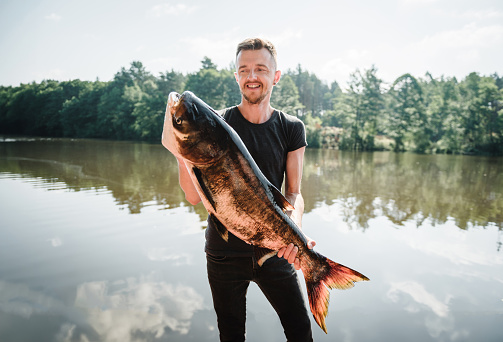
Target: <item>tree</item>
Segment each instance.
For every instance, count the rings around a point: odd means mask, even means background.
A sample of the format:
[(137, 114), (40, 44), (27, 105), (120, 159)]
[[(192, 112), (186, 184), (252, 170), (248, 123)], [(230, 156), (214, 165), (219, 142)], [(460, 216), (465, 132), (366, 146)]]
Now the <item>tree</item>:
[(383, 112), (384, 104), (382, 89), (382, 80), (377, 77), (377, 68), (373, 65), (371, 68), (365, 71), (364, 77), (362, 77), (363, 94), (361, 103), (362, 107), (363, 116), (361, 125), (361, 129), (363, 141), (363, 150), (374, 150), (374, 140), (378, 130), (378, 120)]
[(271, 102), (272, 106), (278, 109), (290, 114), (295, 115), (302, 109), (302, 105), (299, 101), (299, 96), (297, 88), (289, 75), (283, 75), (279, 83), (274, 87), (271, 98)]
[(339, 110), (343, 105), (348, 111), (348, 118), (345, 122), (345, 133), (343, 136), (343, 147), (355, 150), (373, 150), (374, 146), (374, 138), (377, 133), (377, 121), (383, 110), (384, 102), (382, 91), (382, 80), (376, 76), (377, 70), (374, 66), (370, 69), (366, 70), (362, 74), (358, 69), (350, 75), (348, 96), (343, 98), (343, 102), (338, 105)]
[(493, 77), (495, 81), (496, 86), (497, 84), (498, 89), (503, 89), (503, 77), (501, 77), (497, 74), (499, 73), (495, 73), (491, 75), (492, 79)]
[(205, 70), (212, 69), (216, 70), (218, 69), (216, 64), (213, 63), (209, 57), (205, 56), (201, 62), (202, 64), (202, 69)]
[(390, 109), (388, 113), (388, 129), (389, 135), (395, 140), (394, 151), (405, 151), (405, 140), (410, 139), (415, 145), (416, 151), (423, 152), (428, 148), (429, 142), (427, 131), (427, 125), (423, 102), (422, 89), (417, 80), (411, 74), (404, 74), (395, 80), (390, 90), (391, 98), (391, 102)]
[(426, 115), (428, 119), (430, 138), (432, 145), (432, 150), (437, 152), (458, 153), (462, 152), (462, 138), (463, 134), (461, 118), (461, 113), (459, 87), (456, 78), (444, 78), (443, 76), (438, 80), (434, 79), (428, 72), (426, 75), (428, 81), (422, 81), (421, 86), (423, 90), (424, 100), (426, 108)]
[(218, 72), (209, 58), (205, 58), (202, 62), (202, 68), (196, 73), (188, 74), (186, 85), (186, 90), (189, 90), (204, 101), (214, 109), (221, 109), (226, 107), (225, 94), (222, 78), (222, 74)]
[(344, 95), (338, 83), (335, 80), (330, 87), (330, 92), (325, 94), (324, 99), (325, 105), (327, 109), (324, 113), (322, 117), (322, 123), (324, 126), (339, 127), (343, 127), (343, 117), (345, 116), (344, 111), (339, 111), (335, 109), (339, 104)]
[(64, 102), (63, 106), (60, 112), (61, 123), (63, 132), (63, 136), (67, 137), (88, 138), (96, 138), (98, 130), (98, 106), (103, 90), (106, 86), (106, 83), (97, 81), (95, 82), (83, 82), (80, 90), (78, 96), (74, 96)]
[(473, 153), (483, 151), (495, 153), (502, 149), (499, 143), (502, 141), (503, 128), (502, 124), (503, 120), (502, 104), (503, 98), (503, 93), (498, 87), (494, 78), (488, 77), (482, 77), (475, 73), (470, 73), (461, 84), (461, 91), (466, 98), (463, 119), (464, 123), (466, 143), (467, 143), (466, 150)]
[(125, 140), (129, 140), (137, 138), (138, 129), (135, 125), (137, 115), (133, 115), (134, 109), (138, 102), (141, 102), (147, 91), (153, 90), (146, 88), (146, 84), (150, 84), (155, 83), (155, 79), (144, 67), (141, 62), (134, 61), (128, 70), (123, 69), (114, 76), (114, 80), (108, 84), (100, 100), (98, 107), (99, 136), (105, 138), (111, 138)]
[(313, 148), (320, 148), (322, 144), (321, 127), (321, 119), (318, 117), (314, 117), (309, 113), (302, 117), (306, 127), (306, 140), (309, 146)]
[(220, 73), (222, 85), (222, 94), (224, 105), (224, 107), (230, 107), (240, 103), (241, 99), (241, 93), (238, 85), (235, 78), (234, 73), (234, 69), (232, 65), (229, 68), (221, 70)]
[[(327, 85), (298, 65), (295, 70), (284, 73), (281, 81), (273, 90), (271, 101), (272, 105), (288, 113), (299, 116), (305, 123), (311, 147), (325, 145), (334, 146), (338, 140), (340, 149), (373, 150), (375, 135), (387, 135), (395, 140), (394, 151), (410, 149), (420, 152), (469, 153), (503, 154), (503, 79), (496, 73), (489, 76), (482, 76), (474, 72), (461, 81), (443, 76), (435, 80), (429, 73), (424, 79), (417, 79), (408, 73), (400, 76), (386, 93), (373, 65), (369, 70), (357, 70), (350, 75), (349, 89), (342, 91), (337, 82)], [(122, 67), (110, 82), (72, 80), (63, 82), (48, 80), (11, 87), (0, 86), (0, 133), (60, 137), (91, 137), (113, 139), (158, 141), (169, 93), (174, 91), (181, 93), (186, 89), (192, 91), (216, 110), (240, 103), (241, 95), (234, 76), (235, 65), (219, 70), (209, 57), (204, 57), (199, 71), (187, 75), (171, 70), (155, 76), (151, 75), (140, 61), (133, 61), (128, 68)]]
[(169, 93), (174, 92), (182, 93), (185, 87), (186, 78), (182, 73), (176, 72), (172, 69), (171, 71), (167, 71), (163, 73), (160, 73), (159, 77), (156, 81), (157, 85), (157, 92), (160, 96), (164, 96), (167, 100)]
[(299, 100), (303, 107), (302, 110), (302, 116), (310, 112), (314, 116), (321, 116), (326, 109), (332, 109), (323, 105), (330, 104), (330, 97), (326, 97), (325, 95), (330, 92), (329, 87), (316, 77), (317, 76), (302, 69), (300, 63), (295, 71), (288, 70), (285, 75), (290, 76), (294, 82), (298, 90), (299, 96)]
[(142, 140), (148, 140), (152, 141), (159, 140), (161, 136), (162, 126), (165, 112), (164, 111), (165, 105), (159, 96), (156, 96), (157, 90), (157, 85), (152, 79), (144, 82), (141, 87), (130, 88), (126, 89), (126, 94), (130, 93), (131, 98), (137, 97), (133, 110), (132, 115), (135, 119), (133, 124), (133, 128), (137, 136)]

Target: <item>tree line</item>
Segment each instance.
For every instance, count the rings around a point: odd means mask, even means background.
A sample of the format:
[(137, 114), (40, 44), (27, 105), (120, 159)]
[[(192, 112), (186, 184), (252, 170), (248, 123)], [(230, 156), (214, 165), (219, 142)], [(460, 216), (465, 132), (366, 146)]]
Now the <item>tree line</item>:
[[(503, 154), (503, 78), (497, 74), (482, 76), (474, 71), (460, 81), (453, 77), (434, 78), (429, 72), (421, 79), (405, 73), (389, 85), (378, 77), (376, 66), (366, 70), (357, 70), (351, 74), (347, 89), (342, 89), (337, 82), (327, 84), (299, 65), (296, 69), (284, 71), (280, 83), (275, 87), (271, 101), (274, 107), (299, 117), (306, 125), (309, 147), (325, 147), (349, 150), (371, 151), (387, 149), (397, 151), (409, 150), (424, 153)], [(241, 98), (234, 76), (234, 65), (220, 69), (206, 56), (198, 72), (185, 74), (172, 70), (154, 76), (138, 61), (132, 62), (129, 68), (121, 68), (111, 81), (62, 81), (46, 80), (18, 86), (0, 86), (0, 134), (126, 140), (159, 141), (168, 94), (172, 91), (181, 92), (189, 89), (214, 108), (219, 109), (238, 104)]]

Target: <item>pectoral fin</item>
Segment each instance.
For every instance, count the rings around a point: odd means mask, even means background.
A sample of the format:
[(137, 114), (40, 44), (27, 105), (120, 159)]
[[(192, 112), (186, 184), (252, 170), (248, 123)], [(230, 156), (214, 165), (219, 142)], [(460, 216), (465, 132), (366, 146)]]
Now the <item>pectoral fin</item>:
[(215, 211), (216, 211), (216, 207), (211, 192), (206, 185), (203, 179), (202, 173), (201, 172), (196, 166), (192, 167), (192, 170), (197, 180), (199, 185), (203, 192), (206, 198)]
[(270, 189), (274, 197), (275, 201), (278, 206), (280, 206), (283, 211), (289, 211), (294, 210), (294, 209), (293, 205), (289, 203), (287, 199), (284, 196), (277, 188), (272, 185), (270, 185), (269, 189)]
[(259, 266), (262, 266), (265, 261), (270, 258), (277, 254), (277, 251), (265, 248), (257, 247), (254, 248), (255, 257)]
[(215, 216), (211, 214), (209, 217), (220, 236), (224, 239), (224, 241), (228, 242), (228, 231), (226, 228)]

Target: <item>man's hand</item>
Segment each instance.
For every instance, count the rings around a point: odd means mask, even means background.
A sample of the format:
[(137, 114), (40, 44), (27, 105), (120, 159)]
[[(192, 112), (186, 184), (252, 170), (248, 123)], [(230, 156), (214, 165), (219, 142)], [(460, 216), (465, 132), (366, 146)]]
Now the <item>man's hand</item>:
[[(292, 243), (291, 243), (286, 247), (284, 247), (279, 250), (277, 255), (286, 259), (289, 263), (293, 264), (296, 270), (300, 270), (300, 259), (296, 257), (299, 248)], [(307, 245), (309, 249), (313, 249), (313, 248), (316, 244), (316, 242), (310, 238), (306, 237), (308, 242)]]

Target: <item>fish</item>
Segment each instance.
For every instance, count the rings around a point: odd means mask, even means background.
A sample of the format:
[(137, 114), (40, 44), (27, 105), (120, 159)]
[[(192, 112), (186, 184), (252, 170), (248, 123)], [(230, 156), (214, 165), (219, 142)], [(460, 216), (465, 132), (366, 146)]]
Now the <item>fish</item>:
[(287, 215), (287, 211), (295, 209), (284, 196), (262, 173), (239, 136), (221, 115), (190, 91), (185, 91), (181, 95), (175, 92), (169, 94), (164, 121), (162, 144), (174, 155), (183, 160), (204, 206), (222, 238), (227, 241), (229, 231), (237, 237), (261, 251), (260, 267), (266, 259), (291, 243), (298, 247), (297, 257), (300, 261), (300, 268), (304, 276), (310, 309), (315, 320), (322, 330), (327, 333), (325, 318), (328, 312), (330, 289), (347, 289), (353, 287), (355, 282), (370, 280), (365, 275), (333, 261), (307, 246), (307, 239), (295, 222)]

